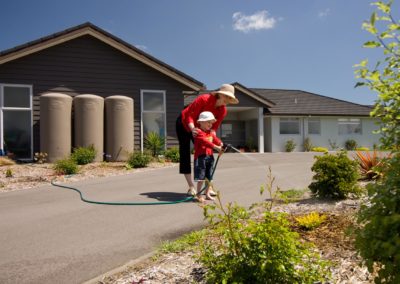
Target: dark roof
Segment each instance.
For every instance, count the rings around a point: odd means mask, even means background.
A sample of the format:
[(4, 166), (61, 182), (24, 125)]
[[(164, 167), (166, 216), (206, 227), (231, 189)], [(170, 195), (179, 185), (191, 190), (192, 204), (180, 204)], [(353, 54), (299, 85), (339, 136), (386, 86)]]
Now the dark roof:
[(369, 116), (369, 114), (372, 110), (372, 107), (358, 104), (337, 99), (319, 95), (305, 91), (295, 90), (267, 89), (255, 88), (248, 88), (263, 98), (273, 102), (275, 105), (267, 109), (267, 114), (274, 115), (322, 115), (326, 116), (330, 115), (335, 116)]
[(28, 50), (35, 50), (31, 54), (40, 48), (46, 48), (51, 46), (52, 41), (70, 34), (76, 33), (78, 36), (87, 34), (94, 35), (91, 31), (100, 34), (100, 38), (109, 38), (114, 42), (123, 46), (135, 54), (136, 56), (141, 57), (150, 62), (159, 66), (172, 74), (172, 73), (189, 81), (193, 84), (198, 86), (199, 89), (205, 89), (205, 85), (201, 82), (186, 74), (163, 62), (138, 48), (126, 42), (89, 22), (87, 22), (82, 24), (35, 40), (0, 52), (0, 64), (26, 55)]

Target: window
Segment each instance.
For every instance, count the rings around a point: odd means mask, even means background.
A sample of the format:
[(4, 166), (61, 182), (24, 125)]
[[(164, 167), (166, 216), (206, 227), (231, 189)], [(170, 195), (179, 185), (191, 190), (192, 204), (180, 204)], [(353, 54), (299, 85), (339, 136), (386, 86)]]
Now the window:
[(338, 129), (339, 135), (359, 134), (362, 134), (362, 131), (361, 120), (357, 118), (340, 118), (342, 119), (338, 119)]
[(141, 146), (143, 150), (143, 140), (149, 132), (154, 132), (165, 138), (166, 136), (166, 114), (165, 95), (165, 91), (151, 90), (141, 90), (141, 111), (142, 133)]
[(300, 119), (298, 118), (280, 118), (280, 134), (300, 134)]
[(32, 87), (24, 85), (16, 85), (0, 84), (0, 147), (4, 155), (6, 153), (18, 159), (31, 159), (33, 149), (32, 144)]
[(320, 119), (318, 118), (308, 118), (308, 134), (320, 134), (321, 132), (321, 126)]
[(232, 135), (232, 124), (222, 123), (221, 126), (221, 138), (230, 138)]

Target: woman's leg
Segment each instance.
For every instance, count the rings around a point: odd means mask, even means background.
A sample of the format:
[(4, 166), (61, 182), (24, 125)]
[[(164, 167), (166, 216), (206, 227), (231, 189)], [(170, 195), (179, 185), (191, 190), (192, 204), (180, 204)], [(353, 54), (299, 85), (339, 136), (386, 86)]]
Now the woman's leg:
[(189, 187), (194, 189), (194, 184), (192, 180), (191, 169), (191, 160), (190, 145), (190, 141), (193, 139), (191, 133), (187, 132), (186, 130), (183, 126), (180, 115), (176, 122), (176, 131), (179, 143), (179, 149), (180, 159), (179, 172), (184, 175), (184, 176)]

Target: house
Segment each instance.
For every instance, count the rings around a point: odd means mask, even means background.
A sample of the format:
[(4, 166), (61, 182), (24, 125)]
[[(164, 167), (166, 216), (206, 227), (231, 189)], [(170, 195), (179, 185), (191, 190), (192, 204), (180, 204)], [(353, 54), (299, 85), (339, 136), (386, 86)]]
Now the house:
[[(83, 94), (92, 94), (105, 98), (116, 95), (120, 95), (132, 98), (134, 102), (133, 113), (133, 131), (134, 149), (143, 150), (143, 141), (149, 131), (155, 131), (166, 138), (166, 148), (178, 145), (175, 130), (175, 121), (184, 106), (184, 95), (205, 92), (206, 88), (203, 83), (159, 60), (126, 42), (90, 23), (80, 25), (7, 50), (0, 52), (0, 152), (8, 151), (14, 153), (18, 159), (32, 159), (34, 153), (40, 151), (40, 96), (47, 93), (56, 92), (74, 97)], [(304, 139), (309, 138), (312, 144), (329, 148), (335, 144), (340, 148), (347, 139), (355, 139), (360, 146), (372, 148), (379, 138), (371, 132), (377, 128), (374, 119), (369, 117), (370, 107), (339, 100), (303, 91), (248, 88), (235, 82), (235, 94), (240, 101), (238, 105), (228, 106), (228, 114), (217, 133), (225, 143), (229, 143), (237, 147), (246, 147), (259, 152), (277, 152), (285, 150), (285, 143), (291, 139), (297, 144), (295, 151), (303, 151)]]
[(377, 120), (369, 116), (372, 107), (349, 102), (319, 95), (304, 91), (271, 89), (248, 88), (238, 83), (234, 83), (236, 94), (240, 101), (238, 106), (229, 107), (228, 115), (221, 126), (219, 135), (227, 142), (239, 147), (246, 146), (256, 149), (260, 152), (280, 152), (285, 151), (285, 144), (291, 139), (296, 145), (295, 151), (304, 151), (303, 143), (307, 137), (314, 146), (324, 147), (330, 150), (337, 148), (343, 148), (347, 140), (355, 140), (358, 146), (366, 147), (371, 149), (378, 144), (380, 136), (372, 132), (378, 129)]
[(157, 131), (166, 138), (168, 146), (177, 145), (175, 130), (176, 118), (183, 107), (183, 91), (199, 91), (205, 88), (204, 84), (195, 79), (90, 23), (80, 25), (39, 39), (1, 52), (0, 53), (0, 150), (4, 153), (5, 147), (20, 159), (32, 159), (34, 153), (40, 151), (40, 96), (50, 92), (64, 93), (73, 97), (82, 94), (92, 94), (106, 98), (113, 95), (127, 96), (134, 100), (134, 146), (137, 150), (143, 147), (143, 139), (148, 131)]

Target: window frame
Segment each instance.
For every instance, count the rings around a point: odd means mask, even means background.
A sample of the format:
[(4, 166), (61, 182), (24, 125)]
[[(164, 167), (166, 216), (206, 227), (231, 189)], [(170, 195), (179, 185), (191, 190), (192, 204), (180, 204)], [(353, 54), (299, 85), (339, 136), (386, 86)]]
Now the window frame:
[[(166, 150), (167, 138), (166, 140), (167, 135), (167, 131), (166, 110), (166, 90), (145, 89), (141, 89), (140, 92), (141, 111), (140, 116), (141, 116), (140, 120), (141, 134), (141, 151), (145, 150), (144, 149), (144, 125), (143, 114), (146, 113), (155, 113), (160, 114), (160, 112), (163, 116), (164, 122), (164, 133), (165, 143), (164, 147)], [(162, 94), (163, 102), (163, 107), (161, 111), (150, 111), (144, 110), (144, 95), (146, 92), (149, 93), (160, 93)]]
[[(361, 118), (338, 118), (337, 121), (338, 130), (338, 134), (339, 136), (354, 135), (362, 135), (363, 132), (362, 127), (362, 122)], [(347, 125), (356, 124), (354, 123), (350, 123), (352, 121), (358, 121), (358, 123), (360, 130), (359, 132), (354, 132), (353, 130), (350, 134), (348, 131), (345, 132), (347, 133), (341, 133), (340, 129), (341, 129), (340, 125)], [(347, 130), (349, 129), (350, 128), (346, 127)], [(344, 122), (348, 122), (348, 123), (344, 123)]]
[[(298, 117), (280, 117), (279, 120), (279, 135), (301, 135), (302, 130), (301, 127), (301, 119)], [(284, 122), (281, 120), (288, 120), (289, 123), (291, 121), (289, 120), (296, 121), (297, 121), (298, 131), (298, 133), (282, 133), (282, 127), (281, 123)]]
[[(307, 120), (307, 131), (308, 135), (321, 135), (321, 119), (317, 117), (309, 117)], [(318, 126), (318, 133), (310, 133), (310, 122), (312, 121), (316, 122), (317, 121), (319, 125)]]
[[(30, 155), (29, 159), (33, 159), (33, 85), (23, 84), (16, 84), (0, 83), (0, 149), (4, 152), (4, 124), (3, 126), (4, 120), (4, 115), (3, 111), (29, 111), (30, 113)], [(4, 107), (4, 96), (5, 95), (4, 91), (5, 87), (10, 87), (29, 88), (29, 107)]]

